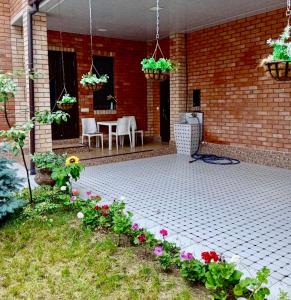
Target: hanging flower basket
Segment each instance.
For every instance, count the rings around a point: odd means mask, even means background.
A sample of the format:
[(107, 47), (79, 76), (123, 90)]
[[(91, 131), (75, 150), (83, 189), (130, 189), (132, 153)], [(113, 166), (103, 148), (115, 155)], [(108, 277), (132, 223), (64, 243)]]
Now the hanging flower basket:
[(84, 85), (84, 88), (88, 90), (97, 91), (101, 90), (104, 86), (104, 83), (97, 83), (95, 84), (88, 84)]
[(275, 62), (270, 62), (264, 63), (265, 70), (268, 71), (273, 78), (278, 81), (290, 81), (291, 79), (291, 61), (273, 61)]
[(169, 73), (174, 70), (174, 66), (173, 62), (169, 59), (161, 58), (160, 59), (156, 61), (154, 57), (150, 57), (152, 58), (144, 58), (141, 62), (142, 67), (142, 71), (144, 72), (146, 79), (151, 80), (163, 81), (169, 77)]
[(169, 73), (162, 72), (159, 70), (144, 70), (144, 72), (146, 79), (150, 80), (154, 80), (163, 81), (169, 77)]
[(57, 103), (57, 107), (62, 110), (67, 111), (71, 109), (72, 109), (72, 108), (74, 105), (74, 103)]
[(57, 107), (62, 110), (68, 111), (68, 110), (72, 109), (72, 108), (77, 101), (78, 100), (74, 97), (71, 97), (70, 95), (66, 93), (62, 98), (61, 100), (57, 101)]
[(108, 82), (109, 76), (106, 74), (100, 75), (98, 78), (97, 76), (94, 72), (93, 74), (92, 71), (91, 71), (86, 74), (83, 75), (81, 80), (80, 82), (83, 87), (88, 90), (95, 91), (97, 91), (103, 88), (104, 84), (105, 84)]
[(287, 42), (290, 38), (290, 30), (291, 28), (288, 21), (288, 25), (285, 28), (283, 32), (277, 40), (268, 39), (267, 44), (273, 48), (273, 54), (262, 60), (261, 63), (265, 70), (270, 73), (271, 77), (278, 81), (291, 81), (291, 42)]

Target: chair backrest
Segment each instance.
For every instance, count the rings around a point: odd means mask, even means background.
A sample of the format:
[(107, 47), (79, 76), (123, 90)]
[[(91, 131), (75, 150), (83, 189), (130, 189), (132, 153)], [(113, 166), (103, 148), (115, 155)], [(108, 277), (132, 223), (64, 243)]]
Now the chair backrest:
[(83, 118), (81, 119), (82, 123), (82, 133), (85, 134), (92, 134), (97, 133), (97, 127), (95, 118)]
[(137, 125), (136, 121), (135, 116), (126, 116), (122, 118), (128, 118), (130, 123), (130, 126), (131, 130), (137, 130)]
[(117, 124), (116, 131), (118, 135), (126, 135), (130, 134), (130, 122), (128, 118), (120, 118), (117, 120)]

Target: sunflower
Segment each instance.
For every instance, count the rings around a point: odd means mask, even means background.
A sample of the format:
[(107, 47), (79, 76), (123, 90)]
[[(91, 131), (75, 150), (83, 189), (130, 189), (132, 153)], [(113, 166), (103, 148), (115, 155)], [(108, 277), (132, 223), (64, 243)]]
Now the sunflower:
[(66, 159), (66, 164), (67, 166), (73, 164), (78, 164), (79, 162), (79, 158), (76, 156), (71, 156)]

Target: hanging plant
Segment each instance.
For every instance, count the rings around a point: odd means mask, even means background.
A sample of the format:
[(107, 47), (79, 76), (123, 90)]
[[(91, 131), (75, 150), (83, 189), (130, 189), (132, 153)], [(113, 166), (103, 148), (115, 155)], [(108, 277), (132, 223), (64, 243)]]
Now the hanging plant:
[(65, 93), (61, 100), (57, 101), (57, 105), (59, 109), (66, 110), (70, 110), (77, 101), (78, 100), (74, 97), (71, 97), (70, 95), (66, 93), (66, 95)]
[[(159, 30), (160, 18), (159, 11), (160, 9), (159, 4), (159, 0), (157, 0), (156, 5), (156, 46), (152, 56), (153, 57), (145, 58), (141, 61), (142, 69), (143, 73), (144, 72), (146, 79), (151, 80), (157, 80), (162, 81), (166, 79), (169, 75), (169, 73), (175, 70), (174, 65), (174, 64), (170, 59), (164, 58), (164, 56), (161, 48), (159, 42)], [(158, 59), (157, 58), (157, 52), (159, 51), (162, 57)]]
[(164, 80), (169, 76), (169, 72), (174, 71), (174, 64), (170, 59), (160, 58), (160, 59), (156, 61), (154, 57), (149, 57), (151, 58), (145, 58), (141, 61), (142, 69), (142, 70), (145, 74), (146, 79), (153, 80)]
[(93, 1), (89, 0), (89, 16), (90, 24), (89, 22), (90, 28), (90, 39), (91, 59), (92, 61), (90, 71), (82, 76), (80, 83), (82, 86), (88, 90), (97, 91), (103, 88), (104, 84), (108, 83), (109, 75), (105, 74), (100, 75), (98, 71), (94, 65), (93, 56), (93, 41), (92, 20), (92, 2)]
[(80, 82), (83, 87), (89, 90), (97, 91), (101, 89), (105, 83), (106, 84), (108, 82), (109, 76), (106, 74), (100, 75), (102, 76), (97, 77), (97, 75), (91, 71), (86, 74), (83, 75), (81, 80)]
[(283, 32), (277, 40), (269, 39), (267, 40), (267, 44), (273, 48), (273, 54), (265, 58), (261, 61), (261, 65), (266, 69), (275, 80), (282, 81), (287, 81), (291, 80), (291, 42), (287, 41), (290, 39), (290, 33), (291, 27), (289, 24), (289, 20), (291, 12), (290, 8), (290, 0), (287, 0), (287, 10), (286, 14), (288, 18), (288, 23)]

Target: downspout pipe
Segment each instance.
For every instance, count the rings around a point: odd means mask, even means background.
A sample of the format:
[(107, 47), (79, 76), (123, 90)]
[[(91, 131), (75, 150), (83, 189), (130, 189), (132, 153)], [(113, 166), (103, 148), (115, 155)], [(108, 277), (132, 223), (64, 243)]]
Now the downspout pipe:
[[(27, 30), (28, 38), (28, 61), (29, 75), (34, 74), (33, 73), (34, 68), (33, 45), (33, 15), (39, 11), (39, 4), (43, 1), (41, 0), (31, 0), (27, 3), (33, 8), (28, 12), (28, 26)], [(34, 117), (35, 115), (35, 102), (34, 83), (34, 79), (29, 76), (29, 113), (30, 119)], [(33, 128), (30, 133), (30, 153), (32, 156), (35, 152), (36, 147), (35, 146), (35, 128)], [(31, 159), (30, 161), (30, 173), (31, 175), (35, 175), (35, 165)]]

